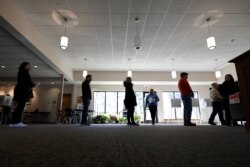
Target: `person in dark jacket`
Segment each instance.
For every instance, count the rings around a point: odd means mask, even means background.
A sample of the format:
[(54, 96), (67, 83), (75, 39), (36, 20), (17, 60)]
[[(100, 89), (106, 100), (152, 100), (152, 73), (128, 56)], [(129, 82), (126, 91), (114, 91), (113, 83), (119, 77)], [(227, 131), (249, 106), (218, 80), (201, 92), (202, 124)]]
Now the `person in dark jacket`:
[(136, 98), (133, 88), (132, 79), (131, 77), (127, 77), (125, 81), (123, 82), (125, 89), (125, 96), (124, 103), (125, 107), (127, 110), (127, 117), (128, 123), (126, 124), (131, 125), (135, 125), (139, 126), (137, 125), (139, 124), (135, 123), (134, 118), (134, 112), (135, 108), (133, 107), (137, 106)]
[[(222, 95), (223, 99), (223, 109), (225, 110), (226, 124), (229, 126), (231, 126), (232, 118), (229, 106), (229, 95), (239, 92), (239, 87), (237, 83), (234, 80), (233, 76), (230, 74), (226, 74), (225, 76), (225, 80), (219, 87), (220, 94)], [(237, 121), (235, 120), (233, 120), (233, 125), (237, 125)]]
[(31, 70), (31, 66), (30, 63), (26, 62), (24, 62), (20, 65), (17, 78), (17, 83), (14, 89), (14, 94), (13, 101), (16, 102), (17, 105), (13, 113), (11, 121), (10, 127), (24, 127), (28, 125), (22, 123), (21, 121), (22, 113), (25, 107), (26, 102), (30, 100), (30, 98), (33, 98), (32, 88), (36, 86), (35, 85), (31, 80), (31, 76), (30, 78), (29, 71)]
[(152, 88), (151, 90), (150, 88), (150, 92), (149, 94), (146, 98), (146, 107), (150, 107), (149, 108), (151, 115), (152, 121), (152, 125), (155, 125), (155, 122), (157, 110), (157, 102), (159, 101), (159, 97), (157, 95)]
[(83, 109), (81, 123), (81, 125), (90, 125), (90, 121), (87, 120), (88, 114), (88, 110), (90, 102), (92, 98), (91, 87), (90, 88), (90, 83), (92, 80), (92, 75), (87, 75), (85, 80), (82, 84), (82, 93)]

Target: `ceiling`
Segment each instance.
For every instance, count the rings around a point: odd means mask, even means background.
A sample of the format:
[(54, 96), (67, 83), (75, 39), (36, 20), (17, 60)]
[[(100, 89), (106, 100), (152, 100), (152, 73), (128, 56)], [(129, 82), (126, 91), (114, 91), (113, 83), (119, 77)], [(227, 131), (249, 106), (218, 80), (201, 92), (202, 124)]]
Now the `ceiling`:
[[(34, 25), (41, 34), (73, 71), (86, 69), (96, 71), (117, 71), (128, 70), (130, 64), (131, 70), (138, 71), (169, 71), (174, 68), (178, 71), (214, 71), (216, 64), (219, 69), (228, 65), (228, 61), (249, 49), (250, 43), (250, 0), (144, 0), (12, 0), (17, 6)], [(62, 9), (72, 11), (77, 17), (78, 26), (66, 26), (66, 34), (69, 38), (69, 45), (67, 50), (62, 50), (59, 48), (60, 36), (64, 35), (64, 26), (56, 23), (52, 18), (52, 10), (59, 11)], [(209, 23), (212, 36), (216, 39), (217, 48), (213, 50), (209, 50), (206, 45), (206, 39), (208, 36), (208, 28), (205, 22), (206, 18), (212, 18)], [(141, 37), (141, 50), (134, 50), (134, 39), (137, 30), (136, 28), (135, 17), (139, 17), (139, 34)], [(20, 47), (21, 44), (11, 43), (6, 47), (1, 45), (1, 49), (12, 51)], [(47, 70), (51, 69), (38, 59), (34, 58), (35, 64), (39, 64)], [(18, 57), (12, 54), (13, 59), (21, 60)], [(4, 62), (1, 61), (2, 64), (9, 63), (9, 59)], [(57, 75), (51, 71), (51, 75)], [(87, 62), (83, 62), (86, 57)], [(130, 57), (131, 62), (127, 61)], [(13, 64), (12, 68), (16, 68)], [(218, 59), (217, 64), (215, 59)]]
[(33, 68), (30, 72), (32, 76), (34, 76), (38, 78), (44, 78), (42, 77), (52, 78), (59, 77), (59, 73), (58, 73), (50, 67), (34, 53), (15, 38), (11, 35), (4, 29), (0, 26), (0, 78), (16, 78), (19, 66), (22, 62), (29, 62), (32, 64)]

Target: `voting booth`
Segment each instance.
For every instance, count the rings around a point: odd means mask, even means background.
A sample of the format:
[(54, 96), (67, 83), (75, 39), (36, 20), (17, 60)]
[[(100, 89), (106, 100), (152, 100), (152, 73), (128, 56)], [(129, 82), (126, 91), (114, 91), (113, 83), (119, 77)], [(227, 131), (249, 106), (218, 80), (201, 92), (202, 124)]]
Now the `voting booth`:
[(0, 106), (9, 106), (10, 108), (12, 101), (13, 97), (11, 96), (0, 95)]
[(0, 95), (0, 99), (1, 113), (1, 117), (0, 121), (1, 125), (3, 123), (7, 123), (7, 122), (10, 118), (10, 110), (12, 102), (13, 97), (12, 96)]

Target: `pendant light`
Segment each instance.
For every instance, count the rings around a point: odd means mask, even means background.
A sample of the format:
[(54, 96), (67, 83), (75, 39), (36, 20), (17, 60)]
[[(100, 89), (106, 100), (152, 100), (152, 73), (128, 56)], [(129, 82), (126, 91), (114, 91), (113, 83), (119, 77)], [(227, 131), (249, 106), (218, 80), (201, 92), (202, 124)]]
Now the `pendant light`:
[(209, 37), (207, 39), (207, 45), (208, 49), (210, 49), (211, 50), (216, 48), (216, 46), (215, 37), (213, 37), (210, 35), (210, 31), (209, 22), (211, 19), (212, 18), (207, 18), (206, 21), (208, 28)]
[(65, 35), (61, 36), (60, 44), (60, 48), (64, 50), (66, 50), (68, 46), (68, 37), (66, 35), (66, 25), (67, 21), (68, 21), (66, 17), (63, 17), (64, 23), (64, 34)]
[(137, 34), (134, 39), (134, 46), (135, 50), (140, 50), (141, 48), (141, 37), (139, 35), (139, 19), (137, 16), (135, 19), (136, 27), (137, 25), (136, 29), (137, 27)]
[(216, 64), (215, 71), (215, 77), (218, 78), (216, 79), (221, 78), (221, 72), (222, 71), (218, 70), (217, 65), (217, 59), (215, 59)]
[(83, 75), (82, 73), (84, 79), (85, 78), (86, 78), (87, 74), (88, 76), (87, 65), (86, 61), (87, 63), (87, 61), (86, 57), (84, 60), (85, 64), (85, 68), (87, 69), (83, 70)]
[(130, 69), (130, 63), (131, 59), (130, 58), (128, 59), (129, 63), (129, 70), (127, 72), (127, 76), (132, 78), (132, 71)]
[(174, 68), (174, 59), (172, 59), (172, 64), (173, 66), (171, 74), (172, 78), (172, 79), (176, 79), (177, 78), (177, 74)]

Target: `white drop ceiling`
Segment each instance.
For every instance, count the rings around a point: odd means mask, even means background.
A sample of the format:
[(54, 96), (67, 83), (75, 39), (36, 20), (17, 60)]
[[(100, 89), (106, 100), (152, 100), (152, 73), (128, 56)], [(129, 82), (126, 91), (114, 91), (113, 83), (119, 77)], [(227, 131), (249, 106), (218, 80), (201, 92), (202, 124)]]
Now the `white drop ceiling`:
[[(25, 15), (35, 26), (46, 40), (69, 66), (75, 71), (86, 69), (94, 71), (126, 71), (129, 67), (128, 59), (132, 57), (131, 66), (131, 70), (136, 71), (170, 71), (174, 68), (178, 71), (215, 71), (215, 59), (218, 59), (217, 65), (219, 69), (228, 65), (228, 61), (244, 52), (250, 48), (250, 0), (139, 0), (12, 0)], [(60, 36), (64, 34), (64, 27), (55, 23), (51, 16), (52, 11), (62, 9), (72, 11), (78, 17), (79, 25), (72, 27), (67, 27), (66, 34), (69, 38), (69, 45), (66, 51), (59, 48)], [(216, 50), (209, 50), (206, 45), (206, 39), (208, 36), (208, 30), (205, 21), (208, 17), (212, 19), (210, 23), (211, 35), (215, 37), (217, 46)], [(139, 28), (139, 32), (142, 41), (141, 45), (142, 49), (136, 52), (134, 49), (134, 38), (136, 35), (136, 25), (134, 21), (135, 17), (140, 17)], [(19, 48), (14, 41), (13, 45), (8, 46), (9, 51)], [(9, 61), (3, 62), (1, 59), (1, 64), (10, 63)], [(87, 63), (84, 63), (84, 58), (87, 58)]]

